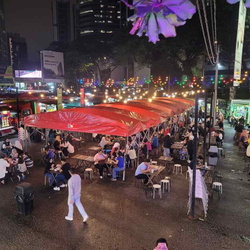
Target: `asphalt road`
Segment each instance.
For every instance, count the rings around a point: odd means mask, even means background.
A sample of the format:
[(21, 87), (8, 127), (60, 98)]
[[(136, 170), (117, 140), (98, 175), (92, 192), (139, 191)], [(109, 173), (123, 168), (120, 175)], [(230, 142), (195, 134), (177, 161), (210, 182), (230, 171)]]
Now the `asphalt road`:
[(185, 178), (185, 174), (181, 175), (171, 175), (172, 183), (171, 193), (164, 193), (162, 199), (153, 199), (145, 194), (143, 190), (134, 186), (134, 170), (128, 170), (126, 181), (111, 182), (108, 178), (100, 180), (96, 174), (93, 181), (83, 179), (82, 186), (82, 201), (86, 210), (90, 217), (87, 224), (83, 224), (80, 216), (76, 208), (73, 222), (65, 221), (64, 217), (67, 213), (67, 189), (56, 192), (44, 185), (43, 166), (39, 161), (41, 144), (33, 144), (28, 149), (36, 160), (35, 166), (26, 180), (34, 185), (35, 192), (34, 207), (33, 213), (28, 216), (17, 215), (17, 207), (13, 195), (17, 183), (12, 183), (0, 186), (0, 249), (8, 250), (17, 249), (45, 249), (49, 250), (60, 249), (79, 250), (77, 249), (96, 250), (100, 249), (109, 250), (149, 250), (154, 248), (155, 241), (160, 237), (166, 237), (169, 243), (169, 249), (198, 250), (243, 249), (250, 249), (250, 184), (249, 177), (244, 171), (245, 163), (237, 147), (232, 144), (232, 139), (233, 130), (226, 126), (226, 140), (224, 144), (226, 151), (226, 158), (220, 158), (216, 170), (221, 172), (223, 176), (223, 192), (220, 202), (217, 198), (209, 205), (208, 217), (206, 221), (191, 221), (187, 218), (188, 182)]

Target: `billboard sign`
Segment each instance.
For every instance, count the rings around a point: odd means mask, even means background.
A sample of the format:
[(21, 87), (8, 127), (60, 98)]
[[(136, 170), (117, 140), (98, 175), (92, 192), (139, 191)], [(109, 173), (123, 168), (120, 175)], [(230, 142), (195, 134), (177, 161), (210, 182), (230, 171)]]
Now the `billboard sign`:
[(0, 85), (4, 85), (9, 86), (14, 85), (13, 70), (12, 66), (7, 66), (9, 67), (3, 66), (0, 65)]
[(39, 70), (15, 70), (15, 77), (18, 78), (42, 78), (42, 72)]
[(241, 78), (242, 59), (243, 48), (244, 40), (245, 23), (246, 15), (246, 8), (244, 4), (243, 0), (241, 0), (240, 3), (239, 7), (238, 26), (236, 44), (235, 56), (234, 71), (234, 78), (235, 80), (233, 85), (235, 86), (239, 86), (239, 81)]
[(64, 62), (63, 53), (59, 52), (51, 51), (44, 51), (46, 50), (42, 51), (41, 52), (42, 76), (43, 82), (47, 82), (62, 83), (64, 82)]

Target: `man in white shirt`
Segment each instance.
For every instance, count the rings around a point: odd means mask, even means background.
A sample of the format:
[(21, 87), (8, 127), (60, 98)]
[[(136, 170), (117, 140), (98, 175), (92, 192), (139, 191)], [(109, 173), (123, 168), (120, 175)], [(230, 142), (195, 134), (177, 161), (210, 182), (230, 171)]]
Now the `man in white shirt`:
[(135, 177), (138, 179), (144, 179), (144, 184), (147, 184), (148, 180), (148, 176), (144, 173), (150, 172), (150, 166), (149, 162), (143, 162), (139, 165), (138, 166), (135, 172)]
[(10, 166), (10, 165), (4, 158), (4, 156), (1, 156), (0, 163), (0, 180), (1, 184), (5, 184), (7, 177), (6, 173), (7, 174), (8, 173), (6, 168)]
[(68, 208), (69, 206), (68, 215), (64, 217), (66, 220), (73, 221), (73, 211), (74, 209), (73, 204), (75, 204), (83, 219), (84, 224), (88, 219), (89, 218), (80, 200), (81, 196), (81, 179), (79, 175), (77, 174), (76, 173), (76, 169), (72, 168), (68, 171), (71, 175), (71, 177), (68, 182)]

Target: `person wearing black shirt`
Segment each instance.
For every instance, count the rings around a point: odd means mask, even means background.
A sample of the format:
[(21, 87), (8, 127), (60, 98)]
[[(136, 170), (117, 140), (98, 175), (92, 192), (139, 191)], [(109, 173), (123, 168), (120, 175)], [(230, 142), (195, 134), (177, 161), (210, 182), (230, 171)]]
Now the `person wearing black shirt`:
[(244, 128), (243, 124), (241, 123), (240, 123), (235, 127), (235, 132), (236, 130), (234, 137), (234, 139), (237, 143), (240, 139), (240, 136)]
[(60, 174), (57, 175), (55, 179), (56, 179), (56, 187), (54, 187), (55, 192), (56, 191), (60, 191), (60, 188), (68, 186), (66, 184), (68, 180), (69, 180), (71, 176), (69, 172), (70, 168), (71, 168), (70, 164), (65, 161), (67, 160), (61, 160), (62, 165), (59, 169)]
[(170, 136), (170, 134), (167, 134), (163, 139), (163, 148), (164, 150), (163, 155), (166, 157), (170, 157), (170, 149), (172, 144), (173, 144), (172, 140)]
[(223, 129), (223, 125), (224, 126), (222, 121), (219, 119), (218, 120), (218, 125), (220, 129)]

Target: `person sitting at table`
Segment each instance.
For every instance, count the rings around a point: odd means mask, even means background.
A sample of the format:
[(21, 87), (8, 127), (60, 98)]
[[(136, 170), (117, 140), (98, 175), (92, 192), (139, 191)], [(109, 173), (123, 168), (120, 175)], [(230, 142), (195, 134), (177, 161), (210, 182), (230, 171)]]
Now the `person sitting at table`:
[(69, 133), (66, 138), (66, 142), (67, 140), (72, 146), (73, 144), (73, 142), (74, 138), (73, 133)]
[(55, 167), (55, 163), (54, 163), (53, 159), (49, 159), (49, 160), (46, 164), (44, 172), (44, 175), (49, 178), (49, 186), (51, 187), (53, 184), (55, 179), (54, 178), (53, 173), (50, 172), (53, 171)]
[(13, 159), (18, 158), (18, 154), (19, 155), (16, 148), (13, 146), (11, 152), (10, 157)]
[(62, 165), (57, 165), (57, 168), (60, 174), (59, 174), (55, 177), (56, 181), (56, 187), (52, 188), (56, 191), (60, 191), (60, 188), (66, 187), (67, 185), (67, 181), (69, 180), (71, 176), (69, 172), (70, 168), (71, 168), (70, 164), (66, 162), (66, 159), (62, 159), (61, 162)]
[(108, 175), (110, 175), (108, 167), (106, 164), (106, 163), (108, 156), (101, 151), (103, 150), (99, 151), (94, 157), (95, 167), (96, 168), (99, 170), (100, 178), (101, 179), (103, 179), (103, 171), (105, 167), (106, 171), (107, 169)]
[(61, 150), (60, 147), (60, 141), (58, 139), (58, 138), (54, 141), (53, 146), (56, 151), (60, 151)]
[(23, 154), (23, 159), (26, 165), (27, 169), (27, 170), (33, 167), (34, 163), (33, 160), (32, 160), (30, 155), (26, 152)]
[(107, 137), (109, 136), (103, 136), (100, 143), (99, 144), (102, 149), (103, 150), (106, 145), (111, 145), (112, 144), (109, 138)]
[(110, 151), (110, 155), (111, 159), (115, 159), (117, 156), (118, 158), (119, 148), (115, 147), (117, 148), (112, 148), (111, 153)]
[(2, 152), (8, 156), (9, 156), (10, 152), (11, 154), (12, 145), (9, 139), (6, 139), (3, 143), (1, 149)]
[(118, 156), (115, 161), (114, 164), (115, 164), (113, 169), (112, 172), (112, 179), (110, 180), (114, 181), (118, 180), (116, 179), (117, 177), (117, 173), (119, 173), (119, 172), (124, 170), (125, 169), (124, 162), (124, 157), (122, 152), (120, 152), (119, 151)]
[(186, 146), (183, 146), (179, 153), (180, 155), (180, 160), (187, 160), (188, 156), (188, 152)]
[(139, 165), (138, 166), (135, 172), (135, 177), (138, 179), (144, 179), (144, 184), (147, 184), (149, 178), (148, 177), (145, 173), (150, 172), (150, 165), (149, 160), (150, 162), (149, 158), (148, 160), (143, 162)]
[[(196, 160), (196, 165), (202, 165), (203, 157), (202, 156), (198, 156)], [(194, 160), (192, 160), (189, 165), (190, 169), (193, 170), (194, 164)]]
[(9, 162), (5, 159), (5, 155), (3, 153), (0, 157), (0, 183), (2, 184), (6, 184), (6, 183), (8, 179), (8, 173), (7, 168), (11, 166), (10, 165)]
[(67, 141), (63, 139), (61, 142), (60, 147), (64, 156), (67, 157), (68, 157), (69, 153), (68, 151), (68, 147), (70, 143)]
[(45, 157), (43, 157), (46, 162), (50, 161), (50, 159), (54, 159), (53, 160), (55, 159), (55, 155), (54, 150), (53, 148), (47, 148), (46, 152), (44, 156)]
[(27, 170), (27, 168), (22, 156), (21, 154), (18, 158), (17, 164), (16, 166), (16, 170), (14, 174), (15, 174), (18, 179), (19, 182), (21, 179), (25, 179), (25, 173)]

